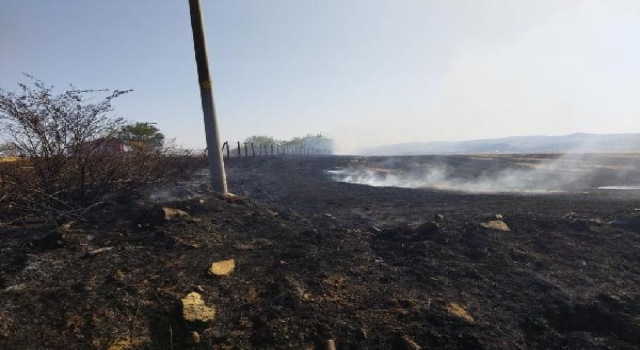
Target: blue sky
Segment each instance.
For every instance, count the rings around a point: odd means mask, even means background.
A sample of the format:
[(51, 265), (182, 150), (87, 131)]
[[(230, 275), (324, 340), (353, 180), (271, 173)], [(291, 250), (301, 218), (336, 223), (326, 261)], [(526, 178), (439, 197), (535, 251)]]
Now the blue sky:
[[(578, 132), (615, 133), (640, 131), (640, 64), (640, 1), (520, 1), (502, 0), (468, 1), (385, 0), (202, 0), (221, 135), (226, 140), (238, 140), (257, 133), (283, 138), (321, 132), (335, 138), (345, 153), (359, 146), (415, 141), (457, 140), (533, 134), (557, 135)], [(132, 120), (157, 122), (163, 133), (187, 147), (205, 147), (187, 1), (169, 0), (3, 0), (0, 16), (0, 87), (13, 90), (26, 72), (63, 89), (70, 83), (82, 88), (134, 89), (115, 103), (119, 115)]]

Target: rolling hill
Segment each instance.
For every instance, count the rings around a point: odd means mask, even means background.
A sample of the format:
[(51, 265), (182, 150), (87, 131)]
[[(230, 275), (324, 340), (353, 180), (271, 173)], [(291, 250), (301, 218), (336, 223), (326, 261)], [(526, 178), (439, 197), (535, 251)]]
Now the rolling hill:
[(394, 144), (362, 148), (356, 153), (360, 155), (413, 155), (436, 154), (468, 154), (491, 153), (537, 153), (592, 152), (631, 152), (640, 151), (640, 133), (616, 134), (598, 134), (577, 133), (563, 136), (518, 136), (502, 138), (460, 141), (416, 142)]

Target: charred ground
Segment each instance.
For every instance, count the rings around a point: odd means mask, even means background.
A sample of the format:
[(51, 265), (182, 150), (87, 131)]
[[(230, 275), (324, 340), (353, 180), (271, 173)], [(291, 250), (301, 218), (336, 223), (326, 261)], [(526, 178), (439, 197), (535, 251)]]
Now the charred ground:
[[(632, 222), (625, 227), (609, 223), (637, 215), (638, 191), (610, 191), (578, 189), (559, 194), (475, 194), (427, 189), (379, 188), (331, 181), (325, 170), (356, 165), (376, 167), (389, 159), (344, 157), (276, 158), (233, 159), (229, 166), (230, 189), (241, 197), (221, 197), (191, 183), (169, 184), (159, 197), (157, 187), (116, 194), (86, 214), (85, 220), (53, 227), (15, 218), (7, 208), (0, 221), (0, 348), (14, 349), (135, 348), (322, 348), (326, 340), (335, 338), (339, 349), (424, 348), (512, 348), (535, 349), (558, 348), (637, 348), (640, 344), (640, 235)], [(506, 156), (487, 159), (452, 157), (400, 157), (393, 161), (399, 169), (412, 162), (438, 161), (452, 165), (462, 177), (474, 178), (478, 169), (501, 169), (522, 163)], [(179, 300), (194, 290), (218, 312), (214, 321), (198, 324), (182, 321)], [(601, 157), (598, 163), (608, 165), (590, 177), (589, 187), (614, 177), (617, 165), (638, 164), (638, 157)], [(229, 277), (212, 277), (206, 273), (212, 262), (234, 258), (237, 268)], [(500, 213), (511, 231), (505, 232), (480, 226)], [(189, 216), (165, 217), (160, 206), (183, 209)], [(623, 180), (639, 179), (635, 173), (625, 173)], [(149, 198), (162, 198), (173, 202), (158, 203)], [(534, 163), (545, 156), (528, 156)]]

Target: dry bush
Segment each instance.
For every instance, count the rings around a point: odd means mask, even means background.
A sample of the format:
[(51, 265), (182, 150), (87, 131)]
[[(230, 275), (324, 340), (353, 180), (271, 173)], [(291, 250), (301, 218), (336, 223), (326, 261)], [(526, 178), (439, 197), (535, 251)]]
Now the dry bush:
[[(116, 137), (125, 121), (112, 115), (112, 100), (129, 91), (82, 90), (72, 89), (56, 95), (51, 87), (32, 77), (33, 85), (19, 84), (20, 92), (9, 92), (0, 89), (0, 140), (9, 145), (22, 156), (21, 160), (0, 163), (0, 202), (29, 213), (34, 213), (58, 220), (81, 215), (86, 208), (96, 204), (106, 194), (126, 186), (168, 179), (189, 173), (193, 157), (187, 152), (168, 147), (161, 149), (153, 148), (131, 149)], [(96, 99), (102, 93), (102, 98)]]

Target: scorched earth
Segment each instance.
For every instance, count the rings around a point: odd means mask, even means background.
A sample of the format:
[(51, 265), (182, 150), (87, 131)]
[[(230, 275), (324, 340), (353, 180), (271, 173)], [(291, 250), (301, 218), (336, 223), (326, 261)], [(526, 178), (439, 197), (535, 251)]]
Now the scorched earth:
[[(324, 349), (333, 341), (339, 349), (551, 349), (637, 349), (640, 345), (640, 227), (637, 184), (640, 159), (637, 155), (602, 155), (583, 157), (578, 160), (587, 173), (576, 181), (545, 183), (540, 180), (561, 170), (552, 167), (546, 174), (526, 170), (543, 167), (560, 156), (521, 155), (513, 156), (447, 156), (380, 158), (334, 157), (282, 157), (232, 158), (228, 165), (230, 188), (238, 197), (215, 195), (197, 181), (166, 184), (161, 188), (139, 188), (105, 199), (105, 204), (87, 212), (83, 220), (56, 227), (0, 215), (0, 348), (7, 349), (246, 349)], [(438, 167), (448, 169), (438, 183), (473, 184), (476, 179), (491, 179), (496, 187), (505, 169), (525, 172), (536, 192), (506, 184), (503, 191), (445, 187), (431, 182), (413, 188), (385, 187), (388, 176), (419, 178), (414, 170)], [(370, 186), (334, 176), (344, 170), (373, 174), (384, 182)], [(626, 185), (628, 190), (598, 189)]]

